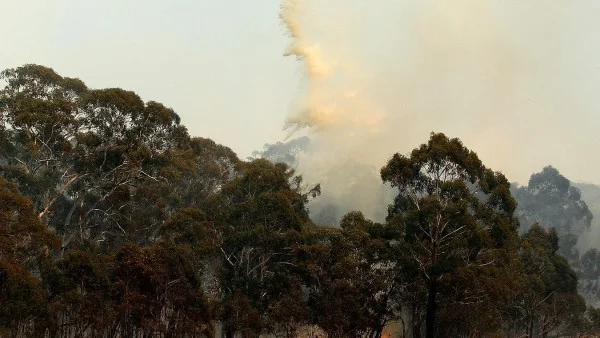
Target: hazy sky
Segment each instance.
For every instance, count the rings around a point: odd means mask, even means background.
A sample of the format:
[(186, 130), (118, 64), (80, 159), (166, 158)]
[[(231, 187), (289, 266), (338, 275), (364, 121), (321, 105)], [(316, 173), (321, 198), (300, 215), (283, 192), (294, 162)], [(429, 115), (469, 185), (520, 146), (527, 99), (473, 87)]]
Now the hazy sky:
[[(391, 150), (406, 151), (426, 140), (429, 130), (442, 131), (461, 138), (467, 146), (476, 150), (487, 165), (507, 173), (508, 179), (524, 182), (531, 173), (551, 163), (572, 180), (600, 183), (600, 99), (600, 2), (595, 0), (550, 1), (542, 0), (352, 0), (319, 2), (307, 0), (312, 6), (305, 23), (310, 29), (311, 44), (332, 42), (354, 58), (373, 79), (370, 99), (377, 100), (390, 117), (385, 126), (409, 137), (385, 139)], [(243, 158), (266, 143), (281, 140), (284, 120), (298, 100), (304, 70), (292, 59), (281, 56), (288, 42), (278, 16), (280, 0), (191, 0), (187, 1), (131, 0), (0, 0), (1, 68), (15, 67), (27, 63), (36, 63), (52, 67), (61, 75), (80, 78), (91, 88), (118, 87), (136, 91), (143, 99), (159, 101), (177, 110), (192, 135), (209, 137), (234, 149)]]
[(216, 1), (196, 0), (109, 0), (99, 1), (77, 0), (0, 0), (0, 27), (1, 37), (0, 68), (4, 69), (28, 63), (35, 63), (49, 66), (63, 76), (79, 77), (91, 88), (119, 87), (137, 92), (143, 99), (159, 101), (177, 110), (192, 135), (209, 137), (232, 148), (244, 156), (279, 137), (291, 97), (295, 95), (297, 66), (292, 59), (282, 57), (286, 42), (278, 16), (279, 0), (220, 0)]

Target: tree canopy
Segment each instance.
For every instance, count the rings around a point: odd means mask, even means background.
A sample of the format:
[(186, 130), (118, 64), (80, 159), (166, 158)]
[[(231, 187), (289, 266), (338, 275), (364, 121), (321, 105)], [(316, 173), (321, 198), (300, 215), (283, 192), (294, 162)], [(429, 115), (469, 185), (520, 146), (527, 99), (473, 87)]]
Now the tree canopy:
[[(234, 151), (207, 138), (191, 137), (176, 112), (159, 102), (142, 100), (136, 93), (119, 88), (91, 89), (78, 79), (61, 76), (48, 67), (32, 64), (0, 72), (5, 85), (0, 91), (0, 335), (13, 337), (190, 336), (257, 337), (267, 335), (294, 337), (312, 331), (328, 337), (381, 337), (392, 323), (405, 336), (539, 336), (598, 333), (600, 315), (578, 295), (578, 273), (589, 281), (600, 274), (598, 252), (594, 249), (582, 254), (575, 268), (569, 264), (573, 247), (566, 236), (590, 227), (592, 216), (578, 190), (553, 167), (533, 175), (528, 187), (512, 188), (503, 175), (488, 168), (461, 141), (438, 132), (408, 155), (394, 154), (380, 172), (380, 182), (372, 168), (346, 163), (356, 168), (352, 177), (337, 175), (324, 182), (305, 182), (295, 166), (298, 154), (310, 144), (307, 138), (272, 145), (242, 161)], [(316, 203), (337, 185), (346, 187), (337, 204)], [(387, 217), (372, 220), (364, 209), (375, 204)], [(384, 183), (392, 187), (395, 198), (389, 206), (384, 195)], [(381, 194), (365, 193), (375, 185)]]

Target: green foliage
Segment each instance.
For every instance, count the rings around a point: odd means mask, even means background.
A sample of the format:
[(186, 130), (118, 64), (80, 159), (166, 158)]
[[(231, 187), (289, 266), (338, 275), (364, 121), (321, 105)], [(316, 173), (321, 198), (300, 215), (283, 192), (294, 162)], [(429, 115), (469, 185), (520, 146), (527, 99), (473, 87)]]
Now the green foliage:
[(352, 212), (342, 218), (341, 229), (315, 228), (306, 233), (307, 237), (298, 252), (301, 259), (299, 263), (300, 273), (308, 290), (308, 303), (312, 311), (313, 321), (332, 337), (342, 337), (368, 335), (381, 335), (383, 329), (387, 323), (398, 318), (400, 309), (398, 298), (399, 265), (395, 263), (401, 247), (394, 241), (396, 229), (369, 221), (359, 212)]
[[(154, 206), (167, 204), (156, 192), (169, 186), (160, 169), (168, 164), (174, 149), (186, 147), (190, 138), (173, 110), (155, 102), (144, 103), (135, 93), (116, 88), (97, 90), (88, 90), (80, 80), (61, 77), (50, 69), (35, 64), (22, 67), (4, 71), (0, 77), (9, 84), (0, 92), (0, 123), (3, 127), (3, 142), (8, 145), (0, 150), (0, 170), (6, 178), (18, 184), (21, 192), (30, 198), (40, 219), (48, 224), (62, 236), (64, 247), (87, 245), (109, 250), (130, 240), (142, 243), (154, 240), (156, 227), (164, 218), (164, 211)], [(142, 213), (138, 210), (152, 211)]]
[[(398, 189), (398, 194), (389, 210), (388, 222), (398, 227), (409, 252), (418, 268), (420, 281), (427, 286), (427, 298), (426, 325), (428, 338), (444, 332), (436, 332), (437, 310), (452, 307), (452, 311), (456, 311), (455, 305), (488, 302), (493, 294), (487, 288), (488, 284), (480, 282), (478, 277), (475, 284), (470, 276), (485, 275), (489, 278), (504, 278), (503, 274), (493, 274), (487, 270), (502, 269), (509, 264), (517, 235), (518, 222), (512, 215), (516, 204), (509, 191), (509, 184), (503, 175), (485, 168), (475, 153), (465, 148), (458, 139), (448, 139), (444, 134), (432, 134), (429, 142), (412, 151), (409, 158), (396, 153), (381, 171), (382, 179)], [(464, 335), (469, 331), (451, 333)]]
[[(292, 302), (288, 297), (298, 297), (300, 285), (293, 272), (295, 262), (294, 249), (300, 239), (300, 234), (309, 221), (306, 206), (308, 197), (302, 190), (300, 177), (295, 177), (293, 171), (284, 164), (273, 164), (265, 160), (256, 160), (245, 164), (235, 178), (224, 184), (218, 193), (208, 201), (208, 217), (213, 221), (212, 236), (215, 240), (216, 251), (221, 262), (218, 272), (222, 292), (221, 319), (227, 332), (239, 332), (251, 336), (281, 328), (291, 333), (297, 325), (296, 321), (302, 321), (305, 315), (295, 314), (294, 320), (286, 316), (294, 315), (277, 312), (276, 309)], [(243, 307), (242, 316), (238, 315), (239, 307)]]
[(545, 336), (558, 329), (568, 332), (582, 327), (583, 317), (586, 307), (583, 298), (577, 294), (577, 276), (564, 257), (558, 254), (558, 239), (555, 230), (546, 230), (535, 223), (523, 237), (519, 258), (523, 268), (522, 281), (522, 290), (515, 304), (515, 311), (513, 315), (515, 321), (514, 326), (524, 328), (528, 335), (534, 335)]

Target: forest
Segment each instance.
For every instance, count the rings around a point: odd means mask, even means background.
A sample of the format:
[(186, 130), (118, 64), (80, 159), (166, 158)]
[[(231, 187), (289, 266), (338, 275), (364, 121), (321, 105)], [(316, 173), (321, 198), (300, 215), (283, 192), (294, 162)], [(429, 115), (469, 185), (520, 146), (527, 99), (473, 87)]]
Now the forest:
[[(367, 218), (360, 209), (344, 212), (321, 206), (319, 215), (310, 211), (327, 191), (327, 186), (305, 182), (293, 163), (305, 140), (270, 145), (243, 160), (231, 149), (206, 138), (191, 136), (175, 111), (159, 102), (142, 100), (136, 93), (118, 88), (90, 89), (80, 79), (64, 77), (45, 66), (29, 64), (0, 73), (5, 85), (0, 91), (0, 337), (298, 337), (312, 328), (318, 337), (382, 337), (388, 324), (396, 323), (402, 337), (550, 337), (600, 334), (600, 311), (593, 306), (600, 295), (600, 252), (593, 248), (583, 251), (577, 242), (592, 228), (593, 215), (579, 188), (551, 165), (532, 175), (527, 186), (514, 185), (501, 173), (485, 166), (474, 152), (457, 139), (435, 131), (409, 154), (389, 154), (389, 160), (378, 168), (378, 177), (362, 180), (392, 190), (394, 199), (380, 207), (387, 211), (382, 221)], [(361, 189), (352, 189), (349, 198), (360, 201)]]

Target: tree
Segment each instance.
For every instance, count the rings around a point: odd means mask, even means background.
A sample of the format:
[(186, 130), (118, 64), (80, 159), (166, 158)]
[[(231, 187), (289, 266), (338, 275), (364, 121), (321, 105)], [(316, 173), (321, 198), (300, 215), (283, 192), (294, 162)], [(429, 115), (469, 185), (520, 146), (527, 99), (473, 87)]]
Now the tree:
[(261, 331), (270, 329), (265, 314), (283, 321), (281, 316), (273, 316), (274, 304), (283, 305), (281, 301), (284, 295), (292, 296), (298, 294), (294, 289), (300, 287), (292, 272), (294, 264), (294, 249), (299, 240), (300, 233), (309, 221), (306, 205), (310, 196), (318, 195), (318, 187), (304, 192), (301, 179), (283, 163), (273, 164), (262, 158), (245, 164), (237, 177), (224, 184), (218, 193), (208, 202), (206, 212), (213, 225), (213, 236), (221, 264), (219, 269), (221, 296), (221, 314), (226, 336), (231, 336), (238, 332), (248, 337), (260, 335)]
[(78, 217), (77, 227), (64, 230), (71, 236), (78, 235), (81, 242), (91, 242), (91, 244), (104, 244), (105, 248), (113, 244), (117, 245), (129, 240), (139, 243), (150, 243), (154, 241), (160, 224), (164, 219), (165, 194), (156, 193), (168, 187), (168, 181), (160, 170), (168, 164), (174, 150), (185, 146), (189, 140), (185, 127), (180, 125), (180, 118), (173, 110), (153, 101), (145, 103), (135, 93), (116, 88), (88, 91), (78, 103), (84, 113), (80, 120), (81, 128), (77, 134), (73, 170), (82, 176), (69, 198), (75, 206), (75, 213)]
[(48, 322), (47, 302), (46, 295), (40, 281), (33, 276), (30, 272), (17, 262), (7, 260), (0, 258), (0, 335), (9, 337), (30, 336), (43, 336), (44, 325)]
[(6, 81), (7, 85), (0, 92), (0, 121), (4, 146), (0, 148), (0, 171), (6, 177), (18, 183), (22, 193), (32, 199), (34, 208), (46, 222), (48, 211), (63, 193), (77, 181), (78, 175), (70, 169), (73, 158), (73, 142), (78, 132), (78, 118), (82, 115), (77, 102), (87, 92), (87, 88), (80, 80), (62, 77), (49, 68), (36, 65), (27, 65), (14, 69), (9, 69), (0, 73), (0, 78)]
[(42, 221), (57, 231), (63, 238), (63, 248), (71, 247), (74, 243), (109, 249), (113, 245), (119, 245), (129, 240), (141, 243), (154, 241), (160, 224), (165, 218), (165, 195), (155, 193), (169, 187), (168, 181), (162, 170), (169, 163), (177, 149), (188, 147), (189, 137), (178, 116), (173, 110), (157, 102), (144, 102), (135, 93), (117, 88), (89, 90), (82, 81), (60, 76), (49, 68), (37, 65), (26, 65), (20, 68), (4, 70), (0, 77), (8, 83), (0, 92), (0, 142), (4, 145), (0, 150), (0, 171), (4, 177), (18, 184), (21, 192), (32, 200), (34, 209)]
[(380, 337), (386, 324), (399, 317), (399, 308), (396, 279), (399, 267), (396, 263), (395, 257), (398, 247), (394, 241), (393, 229), (368, 220), (359, 212), (351, 212), (344, 216), (340, 228), (322, 227), (307, 227), (303, 233), (302, 241), (296, 250), (296, 273), (302, 281), (311, 315), (311, 323), (317, 325), (331, 337)]
[(309, 146), (311, 141), (309, 137), (304, 136), (282, 143), (281, 141), (274, 144), (265, 144), (262, 151), (253, 151), (251, 160), (259, 158), (263, 158), (275, 163), (284, 163), (292, 167), (296, 167), (298, 164), (298, 158), (302, 152), (304, 152)]
[(193, 266), (189, 251), (181, 248), (163, 243), (159, 243), (152, 246), (141, 248), (134, 245), (126, 245), (119, 250), (114, 257), (114, 269), (112, 273), (113, 285), (113, 291), (115, 295), (117, 320), (115, 324), (122, 336), (134, 336), (141, 332), (146, 336), (151, 336), (155, 333), (161, 333), (170, 336), (178, 336), (186, 334), (195, 335), (213, 335), (213, 325), (212, 304), (210, 304), (203, 291), (199, 271)]
[(39, 278), (49, 260), (50, 253), (57, 245), (57, 238), (39, 220), (34, 212), (31, 201), (20, 194), (15, 186), (0, 176), (0, 333), (31, 335), (40, 335), (39, 331), (48, 318), (46, 299), (46, 295)]
[(538, 223), (548, 228), (555, 228), (560, 238), (561, 254), (571, 261), (577, 260), (579, 254), (575, 247), (578, 237), (591, 226), (593, 216), (586, 203), (581, 198), (581, 191), (576, 187), (556, 169), (548, 165), (540, 172), (532, 175), (527, 186), (521, 187), (513, 187), (513, 193), (518, 202), (516, 213), (519, 217), (523, 232), (527, 231), (532, 224)]
[(189, 146), (177, 148), (169, 159), (167, 167), (162, 168), (161, 173), (170, 183), (169, 209), (188, 208), (207, 209), (207, 200), (214, 199), (226, 183), (234, 179), (239, 173), (243, 163), (232, 150), (209, 139), (195, 137), (190, 140)]
[(535, 223), (523, 237), (519, 257), (522, 265), (524, 282), (523, 290), (515, 303), (518, 310), (515, 316), (529, 337), (537, 336), (544, 337), (558, 329), (562, 329), (564, 333), (572, 333), (571, 329), (581, 327), (586, 306), (583, 299), (577, 292), (577, 275), (569, 265), (565, 258), (558, 254), (559, 247), (558, 242), (558, 235), (554, 229), (546, 230)]
[(586, 333), (589, 334), (594, 335), (598, 335), (600, 332), (600, 309), (589, 307), (586, 312)]
[[(398, 189), (398, 195), (389, 209), (388, 222), (402, 229), (403, 239), (407, 244), (410, 254), (419, 267), (420, 277), (427, 286), (426, 337), (435, 337), (439, 293), (443, 290), (439, 287), (450, 282), (459, 270), (481, 270), (503, 266), (510, 258), (509, 252), (517, 237), (518, 221), (512, 216), (516, 205), (509, 191), (510, 185), (503, 175), (487, 169), (473, 152), (464, 147), (459, 139), (449, 139), (443, 134), (432, 133), (429, 142), (412, 151), (409, 158), (396, 153), (381, 171), (382, 179)], [(484, 288), (462, 288), (457, 284), (455, 301), (479, 303), (486, 301), (489, 292)]]
[(600, 278), (600, 252), (595, 247), (585, 252), (581, 257), (579, 261), (580, 289), (584, 293), (590, 295), (595, 298), (600, 298), (600, 284), (599, 286)]
[(397, 257), (403, 252), (403, 243), (397, 242), (398, 235), (395, 228), (385, 224), (376, 223), (366, 219), (361, 212), (350, 212), (343, 217), (340, 223), (342, 230), (342, 235), (351, 247), (346, 249), (347, 256), (356, 266), (350, 279), (358, 289), (358, 300), (361, 305), (360, 310), (364, 317), (363, 330), (367, 332), (369, 337), (381, 337), (383, 330), (388, 323), (399, 318), (401, 307), (398, 295), (405, 283), (401, 276), (406, 265), (398, 263)]
[[(102, 336), (108, 328), (112, 328), (115, 320), (115, 305), (112, 295), (109, 267), (111, 262), (108, 257), (91, 253), (89, 251), (69, 250), (54, 266), (49, 269), (45, 282), (48, 286), (50, 309), (53, 319), (49, 328), (52, 335), (63, 335), (83, 337), (87, 335)], [(104, 310), (98, 313), (99, 308)]]
[(27, 197), (20, 195), (15, 185), (0, 177), (0, 227), (0, 258), (15, 261), (29, 269), (39, 271), (43, 263), (49, 256), (50, 250), (56, 247), (57, 243), (57, 239), (53, 233), (49, 231), (45, 225), (39, 221), (34, 212), (32, 206), (32, 202)]

